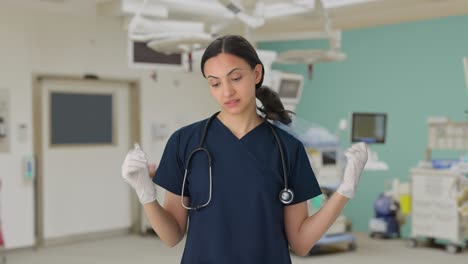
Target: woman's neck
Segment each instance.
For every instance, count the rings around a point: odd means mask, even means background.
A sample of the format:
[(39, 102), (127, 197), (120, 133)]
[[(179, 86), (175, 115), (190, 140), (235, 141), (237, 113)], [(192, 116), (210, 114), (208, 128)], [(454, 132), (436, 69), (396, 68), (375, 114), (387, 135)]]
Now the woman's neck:
[(261, 117), (254, 111), (246, 113), (242, 113), (237, 115), (228, 114), (222, 111), (218, 114), (218, 118), (236, 137), (241, 138), (246, 134), (257, 126), (263, 121)]

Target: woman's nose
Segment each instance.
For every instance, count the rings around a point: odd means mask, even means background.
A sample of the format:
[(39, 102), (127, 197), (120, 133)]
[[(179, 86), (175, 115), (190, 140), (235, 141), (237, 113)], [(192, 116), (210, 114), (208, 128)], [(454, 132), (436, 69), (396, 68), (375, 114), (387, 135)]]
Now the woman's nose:
[(225, 97), (229, 97), (233, 95), (235, 91), (230, 83), (227, 83), (223, 88), (223, 96)]

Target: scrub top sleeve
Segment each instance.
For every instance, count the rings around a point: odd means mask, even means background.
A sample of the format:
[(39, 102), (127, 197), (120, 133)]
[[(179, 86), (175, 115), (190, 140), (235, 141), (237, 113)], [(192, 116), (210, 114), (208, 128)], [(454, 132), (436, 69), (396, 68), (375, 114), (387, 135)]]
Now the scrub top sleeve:
[[(162, 156), (161, 160), (153, 178), (153, 182), (165, 189), (175, 194), (180, 196), (182, 191), (183, 178), (183, 174), (184, 170), (179, 154), (179, 150), (180, 138), (179, 131), (172, 134), (167, 143)], [(188, 187), (186, 183), (184, 192), (184, 196), (188, 196)]]
[(296, 151), (295, 156), (291, 163), (292, 165), (291, 172), (289, 176), (289, 187), (294, 193), (294, 198), (293, 202), (288, 205), (297, 204), (306, 201), (321, 194), (322, 193), (319, 185), (317, 181), (304, 147), (302, 144), (299, 144)]

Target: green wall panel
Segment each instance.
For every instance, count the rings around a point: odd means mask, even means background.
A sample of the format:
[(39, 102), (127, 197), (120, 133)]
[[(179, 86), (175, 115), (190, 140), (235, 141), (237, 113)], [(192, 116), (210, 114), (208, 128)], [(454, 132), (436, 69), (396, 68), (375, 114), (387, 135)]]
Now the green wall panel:
[[(372, 145), (372, 149), (377, 151), (380, 159), (386, 161), (391, 169), (387, 171), (365, 171), (362, 176), (356, 197), (347, 204), (344, 213), (352, 220), (354, 230), (367, 231), (368, 221), (373, 215), (373, 203), (378, 195), (394, 177), (407, 182), (409, 175), (409, 170), (424, 158), (427, 139), (427, 118), (431, 116), (446, 116), (456, 121), (467, 121), (468, 115), (463, 112), (468, 109), (468, 96), (464, 81), (462, 58), (468, 55), (468, 15), (432, 20), (384, 26), (343, 32), (343, 50), (349, 57), (342, 62), (314, 64), (313, 77), (310, 81), (307, 74), (307, 65), (284, 65), (274, 64), (272, 68), (302, 74), (306, 78), (303, 95), (297, 109), (297, 113), (300, 117), (319, 124), (334, 132), (340, 119), (350, 117), (351, 112), (388, 112), (387, 129), (387, 142), (382, 145)], [(290, 49), (302, 49), (310, 47), (323, 47), (325, 43), (312, 40), (267, 42), (257, 43), (257, 48), (273, 50), (280, 52)], [(341, 135), (342, 143), (345, 147), (350, 145), (349, 131), (343, 131)], [(456, 157), (462, 153), (455, 152), (434, 153), (440, 157)], [(404, 235), (408, 235), (409, 225), (404, 226)]]

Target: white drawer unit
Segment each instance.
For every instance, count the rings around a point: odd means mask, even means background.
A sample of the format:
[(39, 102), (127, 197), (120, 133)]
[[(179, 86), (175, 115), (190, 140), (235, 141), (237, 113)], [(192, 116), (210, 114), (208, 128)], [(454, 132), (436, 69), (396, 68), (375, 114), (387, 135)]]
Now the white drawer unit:
[(417, 242), (416, 238), (424, 237), (430, 239), (439, 239), (449, 241), (446, 245), (447, 251), (455, 253), (465, 246), (465, 241), (468, 237), (468, 218), (461, 215), (459, 211), (459, 206), (457, 202), (458, 193), (460, 193), (464, 187), (460, 184), (464, 179), (464, 175), (451, 170), (411, 169), (412, 219), (412, 225), (410, 245), (416, 246)]

